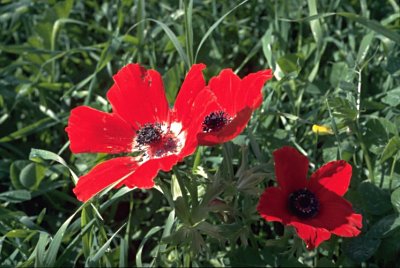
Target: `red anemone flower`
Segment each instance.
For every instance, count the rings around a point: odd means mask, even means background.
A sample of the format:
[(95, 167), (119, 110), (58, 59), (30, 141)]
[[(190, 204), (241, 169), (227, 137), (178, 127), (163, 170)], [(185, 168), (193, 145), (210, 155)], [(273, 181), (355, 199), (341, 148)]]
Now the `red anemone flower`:
[(329, 162), (321, 167), (311, 175), (311, 179), (307, 180), (308, 166), (308, 159), (292, 147), (284, 147), (273, 152), (274, 158), (276, 179), (278, 183), (278, 187), (270, 187), (265, 190), (260, 199), (257, 208), (258, 211), (263, 218), (268, 221), (277, 221), (294, 227), (299, 237), (305, 241), (308, 250), (310, 250), (316, 247), (322, 242), (329, 239), (332, 234), (344, 237), (351, 237), (359, 235), (362, 224), (362, 215), (354, 213), (351, 204), (342, 197), (348, 189), (352, 173), (352, 167), (346, 161), (342, 160)]
[(218, 101), (213, 104), (212, 111), (204, 117), (202, 131), (198, 136), (199, 145), (206, 145), (210, 146), (223, 143), (233, 139), (243, 131), (251, 117), (253, 111), (261, 105), (262, 101), (262, 94), (261, 90), (266, 81), (272, 78), (272, 71), (269, 69), (250, 74), (241, 79), (230, 69), (224, 69), (218, 76), (210, 79), (208, 87), (213, 91)]
[(81, 177), (73, 190), (79, 200), (86, 201), (99, 192), (113, 183), (117, 183), (116, 188), (125, 185), (129, 187), (150, 188), (154, 186), (153, 180), (159, 170), (170, 171), (174, 165), (185, 157), (193, 153), (197, 146), (197, 135), (201, 130), (202, 122), (205, 115), (209, 113), (209, 107), (215, 98), (212, 92), (205, 88), (205, 82), (202, 74), (205, 64), (194, 64), (188, 73), (177, 97), (174, 107), (170, 109), (165, 94), (161, 76), (156, 70), (147, 70), (138, 64), (128, 64), (119, 71), (113, 78), (115, 82), (108, 92), (107, 97), (112, 107), (112, 113), (107, 113), (85, 106), (81, 106), (72, 110), (66, 130), (70, 140), (70, 148), (73, 153), (101, 153), (116, 154), (127, 153), (128, 156), (114, 158), (97, 165), (87, 174)]

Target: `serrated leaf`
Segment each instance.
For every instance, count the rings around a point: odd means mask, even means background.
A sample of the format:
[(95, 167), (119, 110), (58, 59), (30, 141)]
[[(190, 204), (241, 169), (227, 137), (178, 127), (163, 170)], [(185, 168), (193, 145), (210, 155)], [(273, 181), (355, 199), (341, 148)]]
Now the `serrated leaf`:
[(354, 104), (352, 103), (348, 100), (343, 98), (337, 97), (333, 98), (330, 98), (328, 101), (330, 106), (333, 110), (333, 114), (337, 117), (353, 121), (356, 119), (357, 115), (357, 110)]

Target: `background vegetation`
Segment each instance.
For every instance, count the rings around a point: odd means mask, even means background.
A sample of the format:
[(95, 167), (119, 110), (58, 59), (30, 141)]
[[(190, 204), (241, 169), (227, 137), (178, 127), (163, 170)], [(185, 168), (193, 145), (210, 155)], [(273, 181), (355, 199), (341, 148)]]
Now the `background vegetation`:
[[(126, 0), (112, 1), (74, 0), (60, 1), (0, 0), (0, 266), (143, 266), (202, 266), (359, 266), (364, 262), (370, 267), (399, 265), (400, 251), (400, 166), (398, 162), (400, 145), (400, 10), (398, 1), (348, 0), (307, 0), (190, 1)], [(111, 110), (104, 96), (116, 71), (128, 62), (138, 62), (163, 74), (169, 102), (173, 101), (188, 68), (194, 62), (206, 62), (208, 78), (225, 68), (232, 68), (242, 76), (264, 68), (273, 68), (276, 77), (264, 87), (265, 100), (244, 133), (232, 142), (212, 148), (202, 147), (197, 154), (176, 167), (173, 174), (160, 173), (157, 179), (158, 189), (143, 191), (124, 188), (109, 191), (89, 204), (83, 205), (73, 196), (74, 174), (82, 175), (107, 155), (71, 155), (64, 129), (71, 109), (83, 103), (104, 111)], [(292, 145), (308, 156), (314, 169), (331, 160), (344, 158), (353, 165), (353, 179), (346, 197), (364, 218), (362, 235), (352, 239), (333, 238), (314, 251), (306, 251), (302, 242), (280, 224), (267, 223), (260, 218), (255, 209), (260, 192), (274, 181), (271, 152), (283, 145)], [(311, 131), (313, 124), (330, 126), (335, 134), (321, 136)], [(177, 182), (177, 175), (186, 181), (182, 188)]]

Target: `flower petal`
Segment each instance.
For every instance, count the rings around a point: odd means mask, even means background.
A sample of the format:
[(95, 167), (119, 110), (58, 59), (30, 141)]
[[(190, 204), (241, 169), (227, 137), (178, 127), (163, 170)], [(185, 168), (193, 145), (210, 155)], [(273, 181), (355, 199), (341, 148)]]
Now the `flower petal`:
[(347, 219), (348, 223), (340, 226), (331, 231), (333, 233), (339, 236), (346, 237), (352, 237), (357, 236), (361, 233), (362, 223), (362, 216), (363, 215), (354, 213), (349, 216), (347, 216)]
[(224, 111), (233, 116), (235, 115), (238, 110), (236, 108), (236, 99), (241, 98), (238, 94), (242, 93), (240, 89), (241, 79), (230, 69), (223, 69), (219, 75), (210, 79), (209, 84), (210, 89), (213, 91), (217, 98), (218, 103), (223, 107)]
[(123, 181), (118, 184), (118, 187), (123, 185), (123, 184), (131, 188), (136, 187), (144, 189), (150, 188), (154, 186), (154, 182), (153, 180), (157, 175), (160, 169), (160, 163), (159, 159), (153, 159), (145, 162), (140, 165), (134, 172)]
[[(178, 121), (182, 121), (182, 119), (185, 115), (190, 114), (194, 102), (196, 98), (200, 91), (204, 89), (206, 85), (202, 72), (207, 65), (201, 64), (194, 64), (192, 66), (187, 74), (179, 92), (175, 101), (174, 109), (178, 117)], [(183, 122), (184, 125), (187, 125), (187, 122)]]
[(206, 88), (200, 92), (195, 99), (192, 104), (191, 111), (184, 114), (180, 116), (186, 124), (183, 128), (186, 132), (186, 138), (185, 147), (180, 154), (186, 156), (192, 154), (196, 148), (198, 144), (198, 137), (202, 132), (202, 124), (205, 117), (216, 109), (219, 109), (220, 107), (213, 92), (207, 88)]
[(233, 139), (241, 133), (246, 126), (251, 117), (252, 113), (252, 109), (248, 108), (248, 107), (237, 113), (235, 118), (231, 122), (225, 126), (220, 130), (216, 132), (202, 133), (204, 132), (198, 134), (198, 140), (200, 145), (204, 145), (211, 146), (229, 141)]
[(118, 114), (133, 126), (136, 127), (148, 123), (168, 121), (169, 109), (168, 104), (166, 99), (161, 75), (156, 71), (152, 70), (147, 70), (138, 64), (129, 64), (124, 67), (113, 77), (115, 82), (115, 83), (107, 93), (107, 97), (112, 106), (114, 112)]
[(280, 188), (274, 187), (270, 187), (265, 189), (265, 190), (261, 196), (259, 202), (257, 206), (257, 210), (264, 219), (268, 221), (276, 221), (281, 222), (284, 224), (289, 223), (291, 216), (287, 208), (287, 196)]
[(116, 114), (107, 113), (85, 106), (81, 106), (72, 110), (69, 118), (68, 125), (66, 129), (70, 140), (70, 148), (73, 153), (101, 153), (108, 153), (113, 154), (117, 153), (132, 152), (132, 144), (135, 133), (131, 126)]
[(322, 187), (339, 195), (342, 196), (344, 195), (348, 188), (352, 174), (352, 168), (350, 164), (343, 160), (333, 161), (326, 164), (313, 173), (310, 180), (309, 185), (310, 189), (314, 192), (317, 193)]
[(305, 187), (307, 183), (306, 178), (307, 178), (308, 166), (309, 163), (307, 157), (298, 152), (294, 147), (285, 146), (273, 152), (275, 166), (275, 170), (276, 178), (281, 189), (282, 189), (289, 194), (297, 190), (301, 189)]
[(319, 246), (323, 241), (327, 240), (331, 237), (331, 233), (327, 230), (323, 228), (317, 228), (302, 222), (292, 222), (290, 225), (294, 226), (298, 235), (306, 244), (307, 250), (311, 250)]
[(85, 175), (80, 177), (76, 186), (73, 190), (79, 201), (85, 202), (98, 193), (112, 184), (123, 178), (128, 176), (134, 172), (137, 169), (138, 165), (133, 157), (118, 157), (99, 164), (94, 167), (89, 173)]
[(337, 235), (342, 236), (355, 236), (359, 234), (362, 227), (362, 216), (359, 214), (355, 214), (353, 210), (352, 205), (342, 197), (330, 191), (327, 190), (318, 192), (318, 198), (320, 202), (320, 211), (315, 219), (312, 219), (314, 226), (326, 229)]
[(251, 73), (242, 79), (240, 89), (235, 97), (236, 103), (237, 101), (236, 107), (236, 111), (241, 110), (245, 108), (245, 107), (249, 107), (253, 109), (253, 110), (257, 108), (261, 105), (262, 101), (262, 90), (264, 83), (273, 77), (271, 68), (266, 70), (259, 71), (255, 73)]

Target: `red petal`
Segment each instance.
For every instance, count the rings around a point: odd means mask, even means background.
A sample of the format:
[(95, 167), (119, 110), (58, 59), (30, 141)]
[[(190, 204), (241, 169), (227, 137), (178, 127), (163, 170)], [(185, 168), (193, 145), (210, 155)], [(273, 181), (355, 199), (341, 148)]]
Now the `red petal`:
[(311, 250), (319, 246), (319, 244), (326, 240), (327, 240), (331, 237), (331, 233), (325, 229), (323, 228), (317, 228), (307, 224), (299, 222), (292, 222), (291, 225), (294, 226), (298, 235), (306, 244), (307, 250)]
[(318, 199), (320, 202), (320, 210), (316, 218), (311, 220), (314, 221), (313, 225), (319, 227), (324, 228), (339, 236), (355, 236), (359, 234), (362, 226), (362, 216), (359, 214), (355, 214), (350, 203), (343, 198), (331, 192), (326, 190), (325, 192), (321, 191), (318, 194)]
[(322, 187), (339, 195), (343, 196), (347, 190), (349, 185), (352, 173), (352, 168), (350, 164), (343, 160), (333, 161), (326, 164), (313, 173), (311, 177), (309, 187), (313, 192), (317, 193)]
[(197, 96), (192, 105), (191, 113), (187, 113), (181, 116), (187, 124), (187, 125), (183, 127), (187, 133), (185, 147), (182, 152), (185, 156), (193, 153), (198, 144), (197, 136), (202, 134), (202, 124), (206, 116), (217, 109), (221, 109), (219, 105), (216, 101), (216, 98), (212, 91), (205, 87)]
[(253, 110), (257, 108), (261, 105), (262, 101), (262, 88), (266, 81), (267, 81), (273, 77), (271, 68), (266, 70), (261, 71), (254, 73), (252, 73), (243, 78), (241, 82), (241, 90), (237, 92), (235, 99), (237, 103), (236, 110), (241, 110), (245, 108), (245, 107), (249, 107), (253, 109)]
[(143, 163), (137, 168), (133, 174), (126, 178), (126, 180), (122, 181), (119, 186), (123, 184), (127, 185), (128, 187), (149, 188), (154, 187), (154, 182), (153, 180), (157, 175), (160, 169), (166, 172), (170, 171), (174, 165), (178, 162), (179, 158), (176, 154), (164, 157), (155, 159), (151, 159)]
[(148, 123), (167, 121), (168, 119), (169, 107), (165, 95), (162, 79), (159, 73), (153, 70), (147, 70), (138, 64), (129, 64), (124, 67), (113, 77), (115, 82), (115, 83), (107, 93), (107, 97), (112, 105), (113, 111), (119, 115), (133, 126), (142, 125)]
[(98, 193), (112, 184), (134, 172), (137, 167), (137, 163), (133, 157), (122, 157), (118, 158), (115, 158), (99, 164), (94, 167), (89, 173), (85, 175), (80, 177), (76, 186), (73, 191), (77, 197), (80, 201), (85, 202)]
[(136, 187), (144, 189), (150, 188), (154, 186), (154, 182), (153, 180), (157, 175), (160, 169), (160, 166), (159, 159), (152, 159), (154, 160), (149, 160), (143, 163), (136, 169), (134, 173), (133, 173), (117, 186), (121, 186), (123, 184), (131, 188)]
[(263, 193), (260, 198), (259, 202), (257, 206), (257, 210), (264, 219), (268, 221), (276, 221), (281, 222), (285, 224), (289, 222), (291, 217), (287, 208), (287, 196), (280, 188), (274, 187), (268, 187)]
[(237, 114), (235, 118), (227, 125), (223, 127), (220, 131), (207, 133), (199, 133), (198, 138), (199, 144), (202, 145), (212, 146), (217, 144), (221, 144), (225, 142), (229, 141), (233, 139), (241, 133), (246, 126), (251, 117), (252, 113), (252, 109), (248, 108), (245, 108)]
[(209, 84), (210, 89), (213, 91), (217, 98), (218, 102), (224, 110), (226, 112), (231, 115), (235, 115), (238, 110), (236, 108), (236, 103), (235, 99), (241, 98), (237, 95), (241, 93), (240, 87), (241, 81), (239, 77), (230, 69), (223, 69), (219, 75), (210, 79)]
[(354, 213), (347, 217), (347, 219), (348, 223), (340, 226), (331, 231), (333, 233), (339, 236), (346, 237), (352, 237), (357, 236), (361, 233), (362, 223), (362, 216), (363, 215)]
[(87, 152), (98, 153), (98, 152), (115, 154), (114, 153), (132, 152), (132, 144), (135, 133), (131, 126), (116, 114), (105, 113), (86, 106), (81, 106), (72, 110), (69, 118), (68, 125), (66, 129), (71, 143), (70, 148), (73, 153), (82, 153)]
[[(182, 119), (186, 114), (191, 113), (192, 106), (198, 94), (201, 90), (205, 88), (206, 84), (202, 72), (206, 65), (202, 64), (194, 64), (188, 72), (175, 101), (174, 107), (175, 113), (176, 111), (178, 121), (182, 121)], [(183, 122), (184, 125), (187, 125), (188, 122)]]
[(295, 148), (287, 146), (274, 151), (273, 153), (275, 166), (275, 170), (276, 178), (281, 189), (282, 189), (288, 194), (305, 187), (307, 182), (306, 179), (307, 178), (308, 166), (309, 163), (307, 157), (298, 152)]

